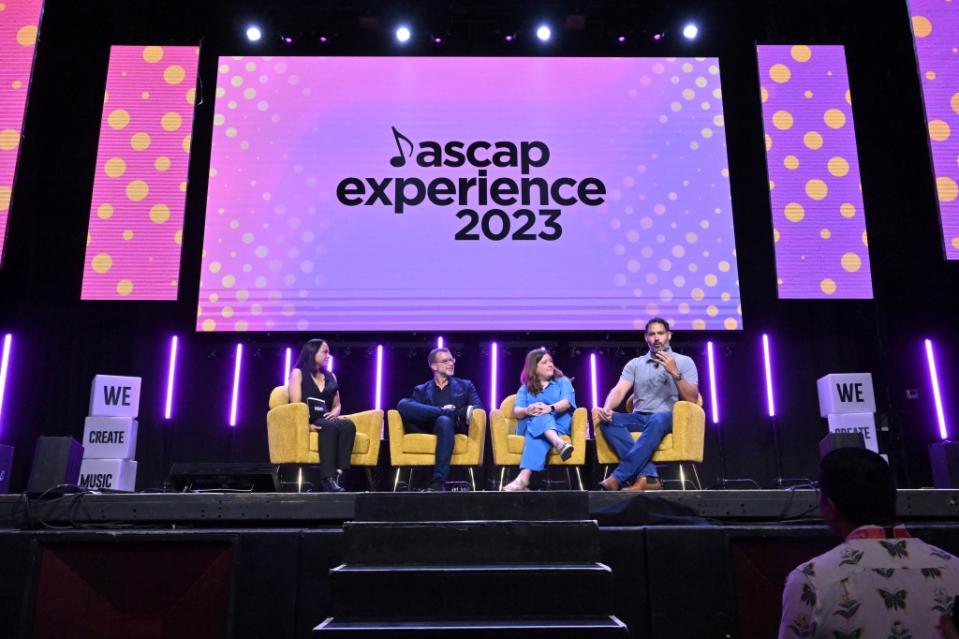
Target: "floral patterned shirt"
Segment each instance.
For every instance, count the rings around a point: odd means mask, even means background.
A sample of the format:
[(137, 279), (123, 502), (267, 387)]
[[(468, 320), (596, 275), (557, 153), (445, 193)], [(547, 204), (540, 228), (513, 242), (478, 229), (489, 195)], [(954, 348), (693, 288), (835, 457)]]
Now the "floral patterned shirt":
[(887, 538), (884, 529), (874, 526), (863, 526), (851, 532), (844, 542), (835, 548), (799, 566), (788, 575), (783, 595), (783, 612), (779, 632), (779, 638), (922, 639), (938, 636), (937, 626), (941, 615), (952, 611), (954, 597), (959, 594), (959, 558), (910, 536), (904, 527), (895, 527), (892, 538)]

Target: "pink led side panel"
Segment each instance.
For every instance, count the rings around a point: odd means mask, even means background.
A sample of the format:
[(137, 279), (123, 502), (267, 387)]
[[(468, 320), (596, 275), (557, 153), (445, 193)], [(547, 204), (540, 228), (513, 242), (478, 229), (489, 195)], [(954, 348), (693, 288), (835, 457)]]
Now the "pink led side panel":
[(922, 87), (927, 124), (934, 169), (946, 258), (950, 260), (959, 260), (959, 3), (952, 0), (908, 0)]
[(784, 299), (871, 299), (873, 295), (850, 91), (843, 46), (829, 45), (758, 45), (757, 50), (759, 65), (764, 129), (773, 223), (779, 298)]
[(0, 82), (0, 264), (2, 264), (4, 244), (26, 101), (30, 80), (36, 40), (42, 7), (42, 0), (3, 0), (0, 12)]
[[(186, 190), (199, 48), (190, 46), (112, 46), (102, 115), (81, 298), (85, 300), (176, 300), (177, 296)], [(240, 299), (243, 291), (231, 291), (231, 298)], [(228, 315), (228, 307), (220, 311)]]

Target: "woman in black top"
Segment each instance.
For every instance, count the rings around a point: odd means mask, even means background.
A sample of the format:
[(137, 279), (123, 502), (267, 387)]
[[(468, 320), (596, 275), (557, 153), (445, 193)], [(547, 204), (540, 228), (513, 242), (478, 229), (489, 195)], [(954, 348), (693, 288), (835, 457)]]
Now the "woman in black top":
[(323, 401), (327, 409), (322, 416), (310, 413), (310, 429), (318, 432), (322, 490), (328, 492), (344, 492), (338, 481), (343, 470), (349, 469), (356, 429), (352, 420), (341, 418), (341, 406), (337, 379), (327, 368), (330, 350), (328, 345), (323, 339), (311, 339), (303, 346), (294, 368), (290, 374), (288, 391), (291, 403), (314, 403), (307, 400), (313, 398)]

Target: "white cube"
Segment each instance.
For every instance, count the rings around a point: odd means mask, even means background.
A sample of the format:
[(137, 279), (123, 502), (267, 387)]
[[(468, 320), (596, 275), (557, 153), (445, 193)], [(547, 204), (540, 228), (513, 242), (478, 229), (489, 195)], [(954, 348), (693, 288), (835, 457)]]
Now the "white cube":
[(141, 378), (137, 377), (106, 375), (96, 375), (92, 381), (89, 415), (94, 416), (116, 416), (137, 417), (140, 395)]
[(92, 416), (86, 418), (82, 443), (84, 448), (83, 459), (133, 459), (136, 453), (137, 431), (137, 420), (132, 417), (106, 417)]
[(81, 465), (79, 483), (81, 487), (99, 490), (103, 489), (133, 492), (135, 488), (137, 465), (136, 461), (117, 459), (84, 459)]
[(820, 414), (824, 417), (831, 414), (852, 413), (874, 413), (876, 409), (871, 373), (847, 373), (845, 374), (829, 374), (817, 380)]
[(862, 434), (867, 448), (872, 451), (878, 453), (878, 445), (876, 433), (875, 418), (874, 413), (845, 413), (841, 414), (832, 414), (827, 416), (829, 433), (858, 433)]

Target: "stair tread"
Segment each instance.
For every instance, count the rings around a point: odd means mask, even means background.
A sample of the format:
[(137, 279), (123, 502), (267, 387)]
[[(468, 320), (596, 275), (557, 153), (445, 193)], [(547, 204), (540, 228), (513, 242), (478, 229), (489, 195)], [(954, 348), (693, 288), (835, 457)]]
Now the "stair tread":
[(333, 573), (377, 573), (385, 571), (400, 572), (498, 572), (511, 573), (515, 572), (572, 571), (586, 571), (611, 572), (610, 568), (604, 564), (596, 562), (582, 563), (513, 563), (491, 564), (419, 564), (413, 565), (405, 564), (343, 564), (332, 569)]
[(331, 617), (323, 621), (314, 630), (352, 628), (359, 630), (388, 629), (425, 629), (436, 630), (447, 629), (452, 630), (466, 628), (528, 629), (533, 628), (576, 629), (593, 627), (598, 628), (625, 628), (623, 622), (613, 615), (595, 617), (559, 618), (459, 619), (355, 619), (349, 618), (339, 619)]

